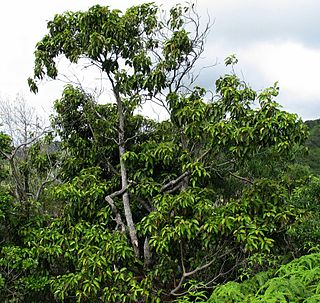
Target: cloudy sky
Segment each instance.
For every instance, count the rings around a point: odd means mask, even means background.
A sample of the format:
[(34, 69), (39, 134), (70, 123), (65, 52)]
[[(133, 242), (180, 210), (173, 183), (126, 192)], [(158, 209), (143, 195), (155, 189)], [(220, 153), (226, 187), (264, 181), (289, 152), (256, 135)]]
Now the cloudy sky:
[[(215, 67), (205, 70), (200, 80), (201, 84), (211, 88), (218, 76), (226, 72), (223, 62), (225, 57), (231, 54), (235, 54), (239, 60), (237, 71), (241, 77), (258, 91), (278, 81), (280, 86), (280, 95), (277, 100), (286, 110), (299, 114), (304, 120), (320, 118), (320, 0), (271, 0), (267, 1), (253, 0), (197, 0), (197, 6), (204, 23), (209, 15), (213, 23), (201, 64), (205, 65), (217, 63)], [(46, 33), (46, 24), (55, 14), (70, 10), (84, 10), (95, 4), (108, 5), (114, 8), (124, 9), (129, 6), (146, 2), (141, 0), (54, 0), (34, 0), (24, 1), (13, 0), (5, 1), (0, 12), (0, 30), (2, 43), (0, 50), (1, 63), (0, 68), (0, 98), (13, 98), (18, 93), (22, 93), (26, 99), (35, 105), (49, 112), (53, 101), (60, 96), (63, 84), (51, 82), (41, 86), (39, 94), (35, 96), (29, 93), (26, 80), (32, 74), (33, 64), (33, 54), (35, 45)], [(169, 0), (156, 0), (155, 2), (168, 7)], [(170, 1), (171, 5), (180, 1)]]

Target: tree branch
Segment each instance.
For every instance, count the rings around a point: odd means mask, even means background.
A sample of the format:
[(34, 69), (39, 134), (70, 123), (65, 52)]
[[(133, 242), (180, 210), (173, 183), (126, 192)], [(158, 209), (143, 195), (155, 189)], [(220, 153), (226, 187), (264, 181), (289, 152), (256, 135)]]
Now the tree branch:
[(108, 203), (110, 206), (113, 213), (115, 217), (113, 220), (117, 223), (116, 228), (117, 230), (120, 225), (121, 232), (124, 233), (126, 230), (126, 228), (123, 222), (120, 214), (113, 200), (113, 198), (120, 195), (128, 189), (122, 189), (118, 191), (117, 191), (112, 194), (105, 197), (105, 199)]
[(191, 172), (187, 171), (185, 172), (177, 178), (176, 179), (169, 182), (161, 187), (160, 192), (164, 192), (169, 188), (174, 186), (180, 182), (185, 178), (191, 174), (189, 173)]
[(11, 154), (12, 155), (7, 155), (8, 159), (9, 160), (13, 159), (20, 148), (27, 146), (31, 144), (37, 140), (41, 137), (46, 133), (47, 133), (49, 128), (44, 129), (41, 133), (29, 140), (20, 144), (15, 148)]
[(230, 175), (242, 181), (243, 182), (248, 183), (252, 185), (254, 182), (246, 178), (242, 177), (230, 172)]
[[(210, 261), (206, 263), (203, 265), (199, 266), (193, 270), (187, 272), (185, 268), (182, 244), (180, 242), (181, 267), (182, 266), (183, 271), (182, 275), (178, 284), (170, 293), (171, 295), (180, 296), (181, 294), (182, 293), (177, 294), (177, 292), (181, 289), (182, 285), (186, 278), (195, 274), (200, 271), (205, 269), (211, 266), (218, 259), (220, 259), (224, 257), (229, 254), (232, 250), (226, 250), (225, 252), (218, 256), (216, 255), (219, 253), (226, 247), (224, 246), (223, 246), (214, 254), (214, 258)], [(221, 272), (223, 268), (223, 266), (222, 266), (218, 275), (214, 277), (214, 279), (210, 281), (210, 282), (222, 275)]]

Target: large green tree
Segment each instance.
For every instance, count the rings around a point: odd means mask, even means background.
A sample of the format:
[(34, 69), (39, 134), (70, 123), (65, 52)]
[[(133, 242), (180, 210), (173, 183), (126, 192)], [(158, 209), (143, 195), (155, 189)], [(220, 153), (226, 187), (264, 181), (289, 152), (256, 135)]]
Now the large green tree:
[[(189, 12), (180, 6), (171, 10), (169, 19), (165, 22), (159, 21), (158, 16), (158, 8), (152, 4), (145, 4), (128, 9), (123, 15), (119, 10), (111, 10), (107, 7), (95, 6), (85, 12), (68, 13), (56, 16), (53, 21), (48, 23), (49, 34), (38, 43), (35, 55), (35, 78), (42, 79), (45, 73), (52, 78), (56, 78), (58, 71), (54, 59), (62, 54), (73, 63), (77, 63), (83, 57), (87, 58), (107, 76), (117, 107), (117, 142), (119, 149), (119, 157), (122, 197), (126, 223), (135, 255), (139, 257), (139, 247), (136, 229), (133, 220), (129, 195), (127, 191), (129, 184), (127, 168), (123, 158), (126, 151), (127, 134), (125, 116), (131, 114), (146, 99), (156, 98), (165, 90), (176, 93), (182, 86), (183, 76), (189, 72), (202, 50), (204, 35), (197, 32), (192, 39), (183, 26), (188, 19), (194, 22), (197, 31), (199, 26), (196, 19), (192, 19), (192, 15), (182, 15)], [(32, 89), (36, 90), (35, 84), (30, 78), (29, 82)]]
[[(282, 111), (274, 100), (278, 93), (277, 84), (258, 94), (232, 73), (219, 78), (216, 83), (216, 98), (209, 101), (205, 90), (194, 85), (190, 74), (203, 49), (207, 26), (202, 33), (198, 17), (193, 7), (175, 6), (166, 16), (153, 4), (142, 4), (124, 12), (97, 5), (84, 12), (69, 12), (56, 16), (48, 25), (48, 34), (36, 45), (34, 77), (29, 79), (30, 88), (36, 92), (39, 79), (59, 77), (57, 58), (64, 57), (76, 64), (89, 64), (99, 69), (113, 96), (107, 104), (101, 105), (81, 87), (67, 85), (61, 98), (55, 102), (56, 115), (52, 121), (61, 141), (62, 155), (60, 174), (61, 183), (48, 193), (51, 199), (65, 206), (61, 215), (45, 224), (23, 228), (19, 233), (23, 236), (22, 245), (2, 252), (2, 260), (20, 273), (14, 288), (21, 291), (21, 301), (106, 302), (163, 302), (177, 300), (188, 302), (204, 294), (203, 290), (235, 276), (240, 268), (246, 270), (247, 259), (255, 255), (285, 254), (283, 235), (296, 217), (296, 210), (289, 204), (287, 189), (254, 168), (256, 163), (261, 163), (261, 171), (267, 170), (271, 164), (260, 161), (264, 155), (283, 162), (291, 157), (295, 146), (305, 139), (306, 131), (301, 121), (294, 115)], [(159, 102), (170, 117), (166, 121), (156, 122), (136, 114), (136, 110), (147, 102)], [(227, 65), (234, 64), (236, 60), (232, 55), (226, 61)]]

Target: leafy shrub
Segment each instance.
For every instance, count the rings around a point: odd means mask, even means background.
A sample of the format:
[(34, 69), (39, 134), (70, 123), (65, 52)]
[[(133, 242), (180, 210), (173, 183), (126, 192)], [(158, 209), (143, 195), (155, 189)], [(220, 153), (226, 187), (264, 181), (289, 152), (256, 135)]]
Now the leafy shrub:
[(292, 302), (303, 302), (307, 303), (315, 302), (319, 302), (320, 296), (320, 253), (315, 253), (304, 256), (294, 260), (287, 264), (282, 266), (276, 271), (261, 272), (252, 278), (242, 283), (238, 283), (233, 281), (217, 287), (208, 301), (208, 303), (231, 303), (242, 302), (253, 303)]

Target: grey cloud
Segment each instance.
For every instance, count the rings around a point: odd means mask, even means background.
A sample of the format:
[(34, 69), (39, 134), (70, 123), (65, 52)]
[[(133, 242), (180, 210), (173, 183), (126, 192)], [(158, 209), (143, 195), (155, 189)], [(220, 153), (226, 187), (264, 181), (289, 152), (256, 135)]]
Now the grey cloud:
[[(203, 22), (207, 20), (207, 12), (214, 21), (206, 46), (206, 51), (203, 55), (204, 59), (198, 63), (198, 68), (219, 62), (215, 67), (203, 70), (197, 84), (214, 90), (214, 83), (219, 76), (229, 71), (224, 65), (223, 61), (225, 57), (233, 53), (239, 54), (254, 44), (267, 41), (273, 43), (282, 42), (286, 40), (295, 41), (308, 48), (320, 49), (320, 0), (315, 0), (198, 0), (197, 6)], [(46, 20), (50, 20), (54, 14), (62, 11), (83, 9), (96, 3), (122, 9), (138, 3), (147, 2), (143, 0), (120, 1), (116, 0), (106, 0), (68, 1), (58, 0), (54, 1), (44, 0), (40, 2), (36, 0), (32, 0), (25, 3), (21, 1), (20, 10), (14, 10), (17, 1), (4, 2), (1, 23), (3, 40), (8, 47), (4, 47), (0, 52), (2, 60), (2, 73), (0, 77), (1, 92), (12, 94), (16, 91), (25, 90), (26, 78), (32, 73), (34, 44), (46, 33)], [(306, 119), (320, 117), (320, 103), (313, 99), (298, 100), (294, 96), (284, 95), (279, 100), (290, 112), (298, 112)], [(237, 68), (239, 75), (257, 90), (272, 84), (268, 83), (255, 63), (242, 62), (239, 55), (240, 62)], [(58, 87), (51, 92), (46, 88), (42, 90), (46, 96), (29, 97), (40, 105), (55, 99), (58, 92)], [(163, 3), (167, 8), (173, 2), (182, 2), (185, 0), (173, 0), (169, 2), (165, 0), (154, 0), (158, 3)], [(12, 18), (14, 13), (16, 18)]]
[(210, 1), (199, 2), (198, 6), (203, 16), (207, 13), (215, 20), (210, 36), (210, 41), (221, 40), (230, 45), (237, 46), (250, 43), (254, 43), (269, 40), (279, 41), (288, 40), (294, 40), (313, 47), (320, 47), (320, 20), (319, 16), (320, 8), (320, 2), (315, 0), (297, 1), (274, 0), (266, 1), (251, 1), (247, 0), (233, 1), (229, 0), (221, 1)]

